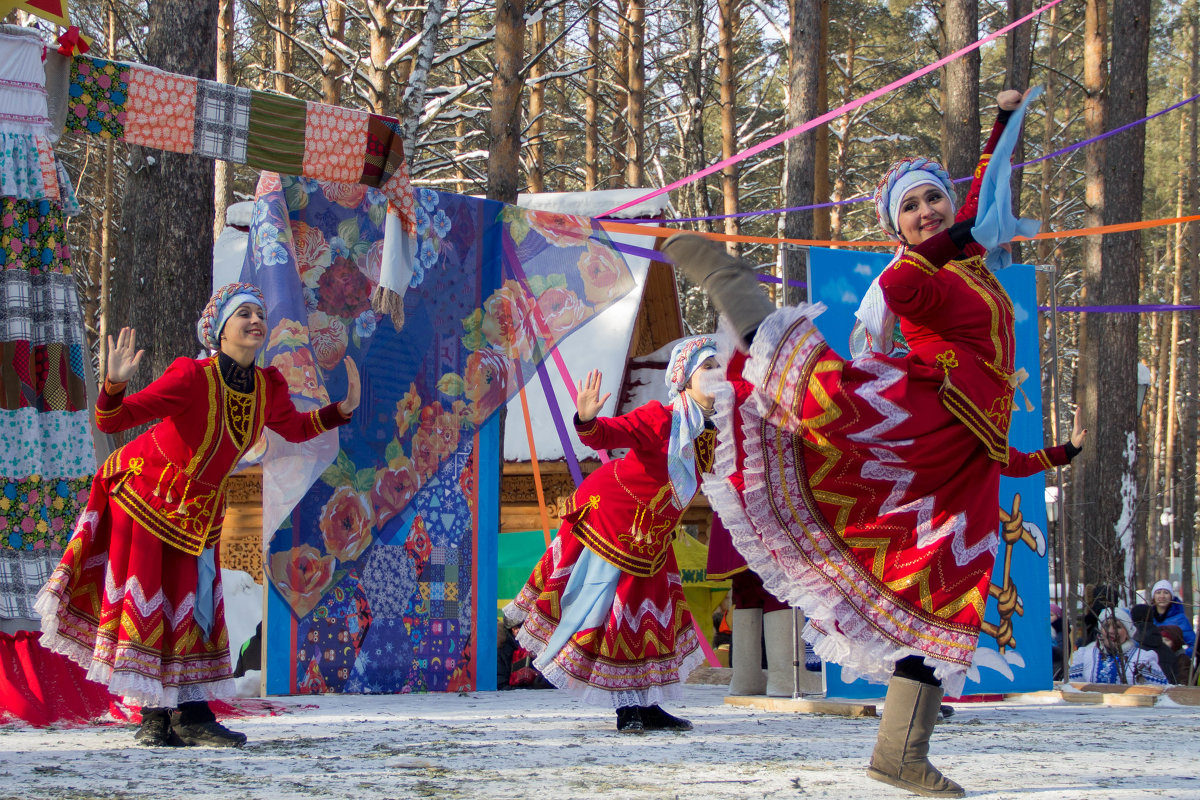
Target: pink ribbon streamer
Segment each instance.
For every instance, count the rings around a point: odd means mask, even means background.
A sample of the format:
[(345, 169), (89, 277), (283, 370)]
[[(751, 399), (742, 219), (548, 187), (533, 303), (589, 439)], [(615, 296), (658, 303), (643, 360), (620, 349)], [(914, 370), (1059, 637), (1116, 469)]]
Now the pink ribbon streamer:
[(801, 125), (770, 138), (739, 153), (668, 185), (610, 210), (599, 216), (606, 217), (673, 190), (753, 156), (786, 140), (823, 124), (877, 99), (983, 46), (1057, 5), (1062, 0), (1052, 0), (1043, 6), (987, 36), (904, 77), (890, 83), (842, 106), (819, 116)]

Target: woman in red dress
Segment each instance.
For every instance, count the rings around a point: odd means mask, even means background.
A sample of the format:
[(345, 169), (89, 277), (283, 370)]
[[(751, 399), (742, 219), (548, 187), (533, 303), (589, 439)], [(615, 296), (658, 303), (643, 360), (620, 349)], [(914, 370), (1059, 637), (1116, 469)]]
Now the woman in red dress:
[(213, 295), (197, 327), (200, 342), (215, 355), (203, 359), (180, 358), (144, 390), (126, 397), (123, 390), (143, 359), (132, 329), (124, 328), (108, 345), (107, 375), (95, 409), (98, 429), (110, 434), (160, 419), (153, 427), (110, 455), (93, 480), (89, 500), (60, 562), (35, 604), (42, 617), (42, 645), (79, 663), (91, 678), (142, 708), (142, 725), (135, 738), (144, 745), (241, 745), (246, 737), (218, 725), (206, 701), (234, 695), (219, 566), (219, 540), (225, 505), (226, 481), (240, 459), (267, 427), (293, 442), (304, 441), (349, 421), (359, 401), (357, 369), (347, 360), (349, 387), (346, 400), (304, 414), (293, 406), (285, 379), (275, 367), (257, 367), (253, 359), (266, 340), (265, 301), (256, 286), (230, 283)]
[(507, 626), (521, 625), (517, 640), (537, 657), (535, 664), (548, 681), (588, 701), (616, 708), (618, 732), (641, 733), (647, 730), (691, 730), (691, 723), (662, 711), (658, 703), (679, 697), (682, 681), (703, 658), (671, 546), (679, 519), (698, 490), (699, 474), (711, 468), (715, 433), (708, 421), (713, 399), (702, 387), (701, 372), (719, 376), (714, 338), (700, 335), (683, 341), (674, 348), (667, 374), (671, 405), (653, 401), (617, 418), (596, 417), (609, 395), (600, 398), (601, 374), (593, 370), (580, 385), (574, 425), (581, 442), (596, 449), (628, 448), (630, 452), (590, 473), (572, 496), (557, 536), (514, 601), (504, 610)]
[[(744, 492), (731, 485), (707, 493), (744, 556), (769, 591), (804, 610), (809, 620), (804, 635), (821, 659), (841, 664), (847, 676), (889, 683), (884, 715), (868, 775), (928, 796), (962, 796), (962, 788), (944, 777), (927, 761), (928, 743), (945, 685), (958, 694), (976, 649), (997, 548), (999, 476), (1022, 476), (1067, 463), (1084, 439), (1077, 423), (1071, 444), (1024, 455), (1007, 445), (1015, 386), (1013, 304), (984, 261), (985, 250), (972, 237), (980, 183), (990, 154), (1021, 94), (1009, 91), (997, 98), (1001, 110), (966, 202), (956, 214), (952, 184), (942, 167), (927, 159), (905, 159), (892, 167), (881, 183), (876, 203), (883, 229), (902, 243), (897, 257), (878, 280), (887, 309), (898, 318), (909, 354), (870, 353), (848, 361), (829, 348), (811, 320), (823, 309), (809, 305), (775, 310), (745, 265), (698, 236), (678, 235), (667, 241), (664, 252), (693, 280), (704, 287), (750, 350), (742, 376), (756, 387), (751, 400), (736, 410), (718, 391), (716, 420), (723, 444), (734, 442), (724, 431), (736, 421), (745, 435)], [(718, 453), (718, 471), (734, 459)]]

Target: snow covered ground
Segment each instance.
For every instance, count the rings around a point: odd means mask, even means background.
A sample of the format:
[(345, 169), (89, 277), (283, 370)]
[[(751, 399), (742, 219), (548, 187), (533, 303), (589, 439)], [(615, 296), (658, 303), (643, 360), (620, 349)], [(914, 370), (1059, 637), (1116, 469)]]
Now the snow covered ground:
[[(725, 706), (723, 686), (687, 685), (683, 702), (669, 708), (694, 720), (695, 732), (618, 735), (611, 712), (578, 704), (560, 692), (523, 690), (465, 695), (348, 696), (278, 699), (293, 710), (278, 716), (231, 720), (229, 725), (250, 735), (243, 750), (193, 748), (153, 750), (135, 746), (130, 725), (41, 730), (12, 726), (0, 726), (0, 798), (176, 798), (184, 800), (219, 798), (547, 798), (630, 798), (698, 800), (733, 798), (903, 798), (912, 796), (866, 778), (863, 771), (875, 738), (878, 720), (764, 712)], [(1027, 700), (987, 704), (961, 704), (953, 720), (939, 726), (932, 745), (933, 761), (977, 798), (1037, 797), (1057, 800), (1119, 798), (1200, 798), (1200, 708), (1161, 703), (1156, 708), (1116, 708)]]

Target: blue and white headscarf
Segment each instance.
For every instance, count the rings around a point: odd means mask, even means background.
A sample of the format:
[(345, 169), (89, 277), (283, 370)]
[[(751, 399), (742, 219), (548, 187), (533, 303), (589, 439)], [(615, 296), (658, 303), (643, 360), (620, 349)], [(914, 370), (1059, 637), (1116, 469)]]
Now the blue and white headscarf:
[(259, 288), (249, 283), (230, 283), (217, 290), (210, 299), (197, 323), (197, 337), (201, 344), (211, 351), (219, 350), (220, 334), (224, 326), (241, 305), (248, 303), (256, 305), (265, 310), (266, 306), (264, 296)]
[(701, 407), (684, 390), (690, 378), (707, 359), (717, 355), (717, 343), (713, 336), (704, 335), (687, 338), (673, 348), (665, 378), (671, 400), (672, 414), (671, 433), (667, 448), (668, 473), (679, 508), (685, 508), (698, 490), (695, 461), (694, 441), (705, 428), (705, 417)]

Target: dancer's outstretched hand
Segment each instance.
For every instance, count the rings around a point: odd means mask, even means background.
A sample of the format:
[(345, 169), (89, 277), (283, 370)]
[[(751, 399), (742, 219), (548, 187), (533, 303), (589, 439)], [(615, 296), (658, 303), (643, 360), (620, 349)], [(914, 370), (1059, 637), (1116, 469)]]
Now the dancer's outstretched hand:
[(124, 327), (120, 329), (115, 344), (112, 336), (108, 335), (107, 378), (110, 383), (125, 383), (136, 373), (145, 351), (136, 349), (136, 334), (134, 328)]
[(346, 398), (338, 403), (339, 411), (348, 418), (359, 405), (361, 392), (359, 372), (353, 358), (346, 358), (346, 365), (348, 385)]
[(603, 374), (598, 370), (593, 370), (588, 373), (585, 381), (578, 382), (578, 392), (576, 398), (577, 413), (580, 421), (585, 422), (594, 419), (610, 396), (611, 392), (600, 398), (600, 388)]
[(1087, 429), (1083, 427), (1081, 417), (1081, 409), (1077, 407), (1074, 414), (1073, 423), (1073, 428), (1070, 441), (1073, 446), (1080, 449), (1087, 435)]

